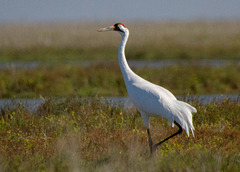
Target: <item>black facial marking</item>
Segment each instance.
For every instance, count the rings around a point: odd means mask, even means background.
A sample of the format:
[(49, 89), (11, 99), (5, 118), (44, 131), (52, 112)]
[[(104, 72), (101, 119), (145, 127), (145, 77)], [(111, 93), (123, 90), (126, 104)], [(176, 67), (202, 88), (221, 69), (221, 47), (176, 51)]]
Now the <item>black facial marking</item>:
[(116, 23), (114, 26), (114, 30), (117, 31), (123, 32), (124, 31), (120, 30), (119, 25), (124, 25), (120, 23)]

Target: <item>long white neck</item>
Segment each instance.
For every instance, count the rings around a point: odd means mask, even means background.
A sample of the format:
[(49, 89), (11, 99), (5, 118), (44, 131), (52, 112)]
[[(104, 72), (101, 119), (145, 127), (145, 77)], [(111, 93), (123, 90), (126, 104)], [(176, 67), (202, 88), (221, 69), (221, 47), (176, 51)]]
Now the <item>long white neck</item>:
[(123, 33), (121, 33), (122, 38), (121, 42), (119, 46), (118, 53), (119, 64), (125, 81), (125, 84), (127, 84), (127, 80), (128, 81), (132, 80), (132, 77), (130, 77), (134, 74), (133, 72), (128, 65), (125, 55), (125, 47), (128, 39), (129, 33), (128, 29), (126, 28), (125, 27), (125, 32)]

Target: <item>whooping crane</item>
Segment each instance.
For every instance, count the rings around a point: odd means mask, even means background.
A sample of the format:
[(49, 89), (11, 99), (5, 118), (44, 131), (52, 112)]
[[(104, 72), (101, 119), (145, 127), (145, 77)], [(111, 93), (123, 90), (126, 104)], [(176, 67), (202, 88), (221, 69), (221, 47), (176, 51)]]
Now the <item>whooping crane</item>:
[[(149, 144), (150, 149), (151, 153), (155, 151), (159, 145), (171, 138), (181, 133), (183, 129), (184, 129), (189, 137), (189, 128), (194, 136), (194, 129), (192, 121), (192, 114), (197, 112), (195, 108), (187, 103), (177, 100), (175, 96), (171, 92), (164, 88), (160, 86), (154, 84), (142, 78), (133, 72), (130, 68), (127, 62), (125, 55), (125, 48), (128, 38), (129, 34), (129, 30), (121, 23), (116, 23), (115, 25), (104, 28), (99, 29), (98, 32), (111, 31), (116, 31), (120, 33), (122, 37), (120, 45), (118, 51), (118, 55), (119, 63), (124, 80), (128, 94), (130, 99), (136, 107), (141, 114), (144, 124), (147, 129)], [(169, 124), (173, 127), (175, 123), (179, 128), (177, 132), (156, 144), (153, 144), (151, 137), (149, 126), (149, 117), (157, 117), (168, 118)]]

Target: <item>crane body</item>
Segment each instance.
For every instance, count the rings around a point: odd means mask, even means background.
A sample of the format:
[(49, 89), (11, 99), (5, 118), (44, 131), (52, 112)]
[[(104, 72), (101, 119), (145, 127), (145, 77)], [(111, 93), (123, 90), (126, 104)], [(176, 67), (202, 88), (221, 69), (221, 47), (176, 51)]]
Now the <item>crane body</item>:
[[(182, 132), (182, 129), (184, 129), (189, 137), (189, 128), (194, 136), (193, 132), (194, 128), (192, 122), (192, 113), (197, 113), (196, 109), (187, 103), (177, 100), (175, 96), (171, 92), (166, 89), (162, 87), (152, 83), (142, 78), (133, 72), (130, 68), (127, 62), (125, 55), (125, 47), (128, 39), (129, 33), (128, 29), (121, 23), (114, 24), (116, 25), (105, 28), (99, 29), (99, 31), (117, 31), (121, 34), (122, 38), (118, 51), (118, 55), (119, 63), (129, 97), (138, 110), (141, 114), (143, 121), (148, 133), (150, 150), (151, 152), (155, 151), (158, 146), (172, 137)], [(162, 141), (154, 145), (151, 138), (150, 131), (149, 127), (150, 117), (160, 117), (168, 119), (170, 125), (173, 127), (175, 123), (179, 128), (179, 131), (170, 136)]]

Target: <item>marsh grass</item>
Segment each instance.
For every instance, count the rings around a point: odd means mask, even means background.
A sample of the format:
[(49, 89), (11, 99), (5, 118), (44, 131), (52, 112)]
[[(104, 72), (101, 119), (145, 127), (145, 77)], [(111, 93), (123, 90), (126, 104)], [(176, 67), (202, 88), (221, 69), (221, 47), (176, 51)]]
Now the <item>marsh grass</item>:
[[(118, 65), (112, 64), (108, 66), (98, 65), (83, 67), (62, 64), (54, 67), (42, 67), (35, 69), (0, 69), (0, 98), (30, 98), (43, 96), (46, 101), (35, 112), (31, 112), (22, 104), (11, 104), (0, 110), (0, 171), (240, 171), (240, 135), (240, 98), (236, 101), (226, 100), (205, 105), (197, 101), (193, 104), (199, 112), (193, 115), (195, 130), (195, 137), (188, 137), (184, 133), (170, 140), (159, 148), (154, 155), (150, 156), (148, 145), (147, 134), (140, 115), (135, 109), (124, 109), (120, 106), (111, 106), (100, 98), (95, 98), (91, 101), (75, 98), (72, 96), (89, 97), (102, 96), (126, 96), (126, 92), (123, 79)], [(112, 33), (107, 34), (97, 33), (96, 29), (109, 24), (54, 24), (14, 24), (0, 25), (0, 61), (52, 61), (63, 62), (67, 60), (97, 60), (116, 59), (117, 47), (120, 40), (119, 35)], [(150, 23), (143, 23), (126, 24), (131, 31), (131, 35), (127, 50), (127, 57), (134, 59), (171, 59), (227, 58), (236, 59), (240, 57), (239, 47), (240, 25), (236, 20), (229, 22), (195, 22), (177, 23), (171, 22), (158, 24)], [(240, 68), (236, 66), (230, 66), (219, 68), (188, 66), (184, 67), (174, 66), (169, 68), (151, 69), (145, 68), (133, 69), (137, 74), (150, 81), (165, 87), (177, 95), (226, 93), (239, 94), (240, 86), (239, 76)], [(166, 120), (153, 118), (150, 123), (154, 142), (159, 141), (172, 133), (177, 129), (169, 127)], [(50, 97), (67, 97), (65, 101)]]
[[(127, 96), (127, 93), (119, 66), (114, 63), (107, 65), (94, 65), (86, 67), (81, 66), (61, 65), (37, 68), (38, 69), (16, 69), (12, 68), (0, 70), (0, 98), (39, 98), (40, 96), (47, 97), (70, 97), (74, 95), (83, 97), (102, 96)], [(154, 83), (162, 86), (168, 89), (176, 95), (181, 95), (216, 94), (223, 93), (226, 94), (238, 94), (240, 91), (240, 78), (238, 75), (240, 72), (240, 66), (228, 66), (219, 68), (192, 66), (174, 66), (159, 69), (141, 68), (132, 69), (140, 76)]]
[[(54, 23), (50, 24), (0, 24), (0, 61), (54, 61), (79, 60), (102, 60), (115, 59), (117, 55), (117, 50), (120, 40), (120, 36), (115, 33), (98, 33), (96, 29), (113, 24), (111, 23)], [(202, 58), (213, 59), (240, 59), (240, 41), (240, 21), (226, 21), (220, 22), (212, 21), (195, 21), (193, 22), (173, 22), (151, 23), (142, 22), (130, 23), (125, 24), (130, 30), (130, 36), (126, 51), (128, 59), (198, 59)]]
[[(147, 138), (147, 134), (140, 115), (135, 109), (124, 109), (120, 106), (111, 106), (106, 102), (101, 99), (96, 98), (91, 101), (74, 98), (70, 98), (66, 100), (58, 100), (50, 98), (37, 110), (31, 114), (21, 103), (16, 106), (11, 105), (7, 108), (1, 110), (0, 115), (0, 167), (1, 171), (235, 171), (239, 171), (240, 164), (239, 160), (240, 144), (240, 114), (239, 99), (233, 102), (227, 99), (222, 102), (214, 102), (205, 106), (196, 102), (194, 105), (197, 109), (199, 113), (193, 115), (193, 119), (195, 128), (195, 137), (190, 136), (188, 139), (185, 132), (170, 140), (159, 148), (153, 156), (150, 156)], [(169, 127), (166, 120), (153, 118), (151, 121), (151, 127), (154, 143), (174, 132), (177, 129)]]

